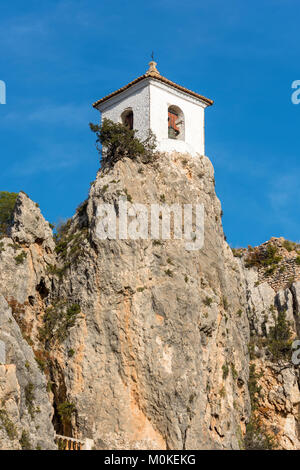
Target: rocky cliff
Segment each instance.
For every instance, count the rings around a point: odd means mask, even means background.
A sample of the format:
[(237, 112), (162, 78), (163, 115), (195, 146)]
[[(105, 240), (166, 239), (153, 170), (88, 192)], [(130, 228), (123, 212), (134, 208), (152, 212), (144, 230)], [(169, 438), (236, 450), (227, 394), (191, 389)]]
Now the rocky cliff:
[[(6, 344), (6, 363), (0, 367), (0, 441), (2, 448), (25, 448), (28, 439), (34, 448), (54, 448), (54, 432), (80, 439), (91, 438), (96, 449), (242, 449), (263, 441), (281, 448), (300, 448), (298, 437), (298, 373), (287, 354), (282, 353), (286, 345), (273, 341), (270, 349), (268, 339), (274, 337), (274, 328), (284, 315), (290, 323), (287, 343), (297, 336), (299, 287), (295, 278), (288, 280), (282, 265), (290, 266), (297, 257), (296, 246), (290, 252), (282, 246), (286, 256), (274, 256), (267, 270), (262, 260), (268, 259), (268, 249), (232, 251), (224, 239), (220, 203), (215, 194), (213, 168), (207, 157), (195, 158), (174, 153), (160, 156), (147, 163), (127, 158), (99, 171), (88, 198), (65, 225), (59, 228), (55, 244), (49, 224), (43, 218), (38, 207), (23, 193), (19, 194), (9, 235), (1, 239), (0, 266), (0, 339)], [(133, 216), (136, 202), (149, 208), (151, 204), (204, 204), (204, 246), (197, 250), (187, 250), (184, 239), (99, 238), (99, 206), (109, 204), (118, 209), (121, 199)], [(276, 275), (285, 280), (279, 286)]]

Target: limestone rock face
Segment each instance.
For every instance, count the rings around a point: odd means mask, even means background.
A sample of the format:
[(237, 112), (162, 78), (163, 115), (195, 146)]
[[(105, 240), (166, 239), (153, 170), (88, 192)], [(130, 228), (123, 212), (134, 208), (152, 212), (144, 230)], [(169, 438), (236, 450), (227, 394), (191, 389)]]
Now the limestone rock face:
[(5, 346), (6, 364), (0, 364), (0, 449), (21, 449), (21, 447), (29, 449), (55, 449), (53, 425), (51, 421), (53, 412), (51, 407), (46, 389), (46, 382), (45, 377), (40, 371), (36, 362), (31, 348), (22, 337), (19, 327), (13, 317), (10, 309), (4, 298), (0, 294), (0, 340)]
[[(279, 238), (270, 241), (278, 247), (280, 258), (268, 249), (268, 241), (251, 254), (268, 257), (268, 267), (246, 264), (247, 250), (240, 249), (236, 258), (224, 239), (220, 203), (215, 193), (213, 168), (207, 157), (191, 157), (174, 153), (160, 156), (151, 162), (125, 159), (99, 171), (88, 198), (59, 232), (56, 246), (49, 225), (42, 216), (38, 207), (23, 193), (19, 194), (9, 235), (1, 239), (0, 250), (0, 449), (17, 449), (24, 447), (55, 449), (55, 433), (79, 439), (93, 439), (95, 449), (243, 449), (246, 426), (255, 414), (281, 449), (299, 449), (299, 371), (289, 358), (275, 361), (270, 352), (270, 338), (283, 311), (291, 329), (291, 341), (300, 335), (300, 276), (296, 247)], [(133, 215), (142, 207), (135, 204), (143, 204), (150, 215), (151, 204), (172, 205), (202, 204), (204, 208), (204, 245), (198, 249), (187, 249), (187, 239), (173, 238), (173, 224), (169, 240), (159, 236), (142, 239), (133, 236), (142, 228), (142, 219), (138, 225)], [(116, 208), (118, 224), (122, 216), (120, 202), (127, 205), (129, 217), (129, 236), (101, 238), (100, 209), (105, 203)], [(249, 392), (249, 372), (254, 364), (257, 378), (256, 410)], [(143, 229), (151, 228), (151, 217)], [(196, 247), (192, 236), (188, 247)], [(7, 352), (3, 361), (3, 343)]]
[(39, 209), (24, 193), (20, 193), (17, 200), (15, 212), (15, 223), (12, 228), (10, 237), (1, 238), (0, 261), (0, 339), (5, 347), (5, 360), (0, 371), (0, 430), (0, 448), (16, 449), (21, 448), (20, 440), (26, 446), (33, 448), (52, 449), (56, 448), (54, 441), (54, 429), (52, 423), (53, 410), (49, 400), (46, 378), (38, 366), (35, 358), (38, 351), (35, 347), (35, 342), (42, 313), (45, 307), (44, 300), (48, 295), (51, 285), (47, 272), (48, 263), (54, 259), (51, 251), (54, 247), (53, 239), (49, 225), (41, 215)]
[(17, 199), (14, 211), (14, 217), (13, 224), (10, 231), (11, 238), (17, 243), (28, 246), (35, 243), (43, 247), (47, 252), (54, 251), (54, 244), (52, 231), (48, 222), (46, 222), (39, 209), (38, 205), (33, 202), (25, 193), (20, 192)]
[[(274, 359), (270, 351), (269, 340), (271, 331), (278, 319), (280, 312), (285, 312), (286, 319), (290, 326), (291, 340), (299, 338), (299, 306), (300, 282), (296, 281), (288, 287), (281, 288), (277, 280), (277, 293), (267, 281), (259, 283), (259, 274), (256, 268), (246, 269), (242, 264), (242, 270), (245, 276), (246, 293), (248, 301), (248, 311), (253, 349), (251, 356), (251, 362), (255, 367), (255, 374), (257, 374), (257, 384), (260, 390), (257, 396), (257, 409), (256, 413), (269, 434), (274, 437), (278, 448), (289, 450), (300, 450), (299, 417), (300, 394), (299, 389), (300, 380), (299, 367), (292, 362), (292, 349), (285, 358)], [(282, 278), (282, 285), (286, 287), (286, 279)], [(284, 265), (284, 259), (280, 262)], [(272, 278), (270, 283), (274, 285)]]
[(33, 304), (46, 297), (51, 289), (51, 285), (50, 278), (47, 273), (47, 268), (55, 262), (53, 235), (48, 222), (43, 218), (38, 207), (25, 194), (21, 192), (17, 199), (14, 215), (14, 222), (11, 230), (10, 237), (5, 237), (1, 239), (3, 246), (0, 252), (0, 278), (1, 292), (8, 301), (12, 300), (22, 305), (25, 303)]
[[(85, 436), (93, 439), (97, 448), (199, 449), (224, 448), (239, 448), (249, 412), (247, 347), (249, 335), (244, 292), (238, 265), (225, 241), (221, 223), (221, 206), (215, 194), (213, 168), (207, 157), (195, 159), (184, 155), (163, 155), (154, 163), (144, 164), (128, 159), (119, 162), (112, 168), (100, 172), (91, 188), (88, 200), (73, 219), (69, 228), (69, 239), (77, 236), (88, 227), (85, 240), (81, 241), (81, 252), (72, 262), (72, 251), (77, 250), (72, 241), (63, 262), (67, 266), (65, 275), (55, 282), (53, 296), (81, 304), (81, 314), (66, 340), (56, 353), (55, 359), (60, 368), (68, 401), (75, 404), (77, 412), (73, 419), (73, 432), (80, 437)], [(132, 203), (203, 204), (205, 211), (205, 237), (203, 249), (192, 251), (185, 249), (185, 240), (165, 240), (99, 239), (97, 213), (99, 205), (106, 203), (117, 205), (121, 197), (126, 199), (130, 208)], [(74, 350), (72, 357), (67, 353)]]

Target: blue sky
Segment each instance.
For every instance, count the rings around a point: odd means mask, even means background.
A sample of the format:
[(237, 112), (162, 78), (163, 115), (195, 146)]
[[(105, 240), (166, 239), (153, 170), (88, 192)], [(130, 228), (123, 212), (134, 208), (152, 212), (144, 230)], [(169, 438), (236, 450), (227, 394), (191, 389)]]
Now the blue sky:
[(23, 190), (39, 203), (45, 217), (52, 222), (72, 216), (76, 207), (87, 196), (90, 182), (94, 180), (99, 164), (93, 136), (88, 127), (90, 121), (97, 122), (98, 116), (90, 104), (145, 72), (152, 49), (156, 55), (160, 72), (170, 79), (215, 100), (215, 105), (206, 111), (206, 153), (215, 165), (216, 189), (224, 210), (223, 224), (228, 241), (233, 246), (258, 245), (273, 236), (282, 236), (296, 241), (300, 239), (299, 205), (300, 195), (299, 131), (300, 107), (291, 103), (292, 81), (300, 79), (299, 60), (299, 28), (300, 4), (298, 0), (264, 0), (248, 2), (239, 0), (185, 0), (135, 1), (80, 0), (4, 1), (0, 2), (0, 79), (7, 83), (7, 105), (0, 105), (0, 151), (1, 159), (0, 190), (15, 191)]

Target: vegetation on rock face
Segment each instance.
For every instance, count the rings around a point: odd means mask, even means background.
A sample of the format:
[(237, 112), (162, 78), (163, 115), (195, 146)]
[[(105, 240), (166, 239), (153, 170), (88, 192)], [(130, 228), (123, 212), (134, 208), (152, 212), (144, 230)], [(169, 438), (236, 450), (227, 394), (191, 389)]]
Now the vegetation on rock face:
[(289, 252), (293, 251), (294, 250), (298, 247), (297, 243), (287, 240), (284, 240), (283, 245), (284, 248)]
[(18, 194), (16, 193), (12, 193), (3, 191), (1, 192), (0, 193), (0, 236), (2, 235), (6, 235), (8, 229), (12, 222), (14, 208)]
[(17, 436), (17, 432), (15, 427), (13, 423), (10, 419), (6, 411), (7, 410), (0, 409), (0, 427), (3, 427), (5, 430), (10, 440), (12, 440), (16, 438)]
[(151, 160), (156, 144), (156, 139), (153, 133), (149, 130), (149, 135), (143, 142), (136, 137), (136, 131), (130, 129), (121, 123), (117, 123), (105, 118), (101, 126), (90, 123), (90, 127), (93, 132), (95, 132), (97, 137), (96, 142), (97, 149), (102, 156), (102, 163), (113, 165), (118, 161), (126, 157), (133, 159), (140, 157), (146, 162)]
[(261, 390), (261, 388), (262, 387), (258, 386), (257, 380), (261, 378), (261, 374), (258, 374), (256, 371), (255, 364), (250, 364), (249, 372), (249, 376), (248, 387), (251, 403), (251, 408), (252, 412), (256, 410), (257, 408), (258, 402), (258, 398), (260, 394)]
[(265, 350), (269, 359), (273, 362), (278, 364), (282, 361), (286, 361), (289, 362), (291, 357), (292, 335), (292, 331), (290, 323), (286, 317), (286, 310), (275, 310), (274, 305), (269, 309), (273, 316), (274, 326), (270, 327), (269, 332), (264, 331), (264, 336), (252, 335), (249, 347), (250, 360), (254, 360), (258, 356), (255, 352), (255, 347), (260, 353)]
[(16, 264), (18, 265), (23, 264), (25, 260), (27, 257), (27, 253), (24, 251), (23, 250), (20, 254), (15, 257)]
[(207, 306), (211, 306), (211, 305), (213, 301), (213, 299), (209, 297), (206, 297), (203, 301), (204, 305)]
[[(246, 432), (244, 440), (244, 448), (247, 450), (269, 450), (276, 449), (279, 445), (274, 434), (276, 430), (272, 428), (272, 434), (264, 424), (263, 420), (265, 419), (264, 410), (264, 404), (266, 391), (265, 384), (259, 385), (259, 381), (264, 375), (263, 368), (258, 374), (254, 363), (250, 363), (248, 387), (251, 403), (251, 414), (249, 422), (246, 427)], [(282, 361), (289, 362), (291, 353), (292, 333), (291, 327), (286, 317), (286, 310), (275, 309), (274, 304), (270, 308), (270, 312), (273, 316), (274, 326), (270, 327), (268, 333), (265, 328), (263, 336), (253, 336), (249, 345), (250, 360), (253, 361), (257, 356), (255, 353), (255, 348), (260, 352), (260, 356), (263, 349), (267, 354), (266, 357), (278, 366), (283, 365)]]
[(272, 355), (272, 359), (276, 361), (283, 359), (288, 359), (291, 352), (291, 338), (292, 334), (291, 330), (290, 325), (286, 318), (286, 310), (278, 311), (278, 316), (274, 316), (275, 326), (270, 328), (270, 331), (268, 337), (268, 348)]
[[(54, 237), (56, 244), (55, 252), (62, 258), (66, 258), (68, 254), (74, 254), (78, 247), (79, 242), (86, 238), (87, 234), (87, 229), (84, 227), (80, 229), (73, 233), (69, 233), (70, 228), (71, 224), (71, 218), (66, 223), (62, 224), (57, 227), (57, 232)], [(68, 248), (71, 248), (70, 252), (68, 252)]]
[(269, 244), (265, 250), (263, 250), (256, 248), (249, 250), (249, 254), (245, 260), (245, 267), (262, 267), (266, 268), (268, 274), (272, 274), (276, 268), (279, 262), (281, 261), (282, 257), (278, 255), (278, 249), (275, 245)]
[(227, 363), (226, 363), (222, 365), (222, 376), (225, 381), (228, 376), (229, 372), (229, 367)]
[(31, 450), (31, 444), (29, 439), (29, 435), (27, 431), (23, 430), (22, 435), (20, 441), (19, 440), (22, 450)]
[(77, 207), (76, 211), (79, 217), (82, 217), (86, 215), (87, 206), (88, 204), (88, 200), (86, 200), (83, 202)]
[(25, 402), (29, 413), (32, 418), (34, 417), (35, 411), (34, 405), (35, 395), (34, 390), (34, 386), (31, 382), (27, 384), (25, 388)]
[(244, 249), (242, 248), (231, 248), (232, 252), (235, 257), (242, 258)]
[(265, 426), (261, 423), (259, 418), (256, 416), (252, 416), (249, 422), (246, 427), (246, 433), (244, 439), (244, 446), (245, 450), (273, 450), (277, 447), (275, 440), (271, 435), (267, 433)]
[(81, 309), (79, 305), (73, 304), (69, 306), (64, 302), (59, 302), (53, 306), (48, 308), (45, 313), (43, 319), (44, 326), (39, 329), (39, 336), (40, 340), (46, 342), (46, 347), (52, 342), (58, 341), (59, 342), (63, 342), (66, 338), (68, 334), (68, 330), (75, 325), (76, 320), (77, 316)]
[(276, 443), (274, 439), (267, 431), (265, 427), (262, 423), (257, 412), (258, 406), (258, 398), (261, 392), (261, 386), (259, 386), (257, 382), (261, 375), (256, 372), (255, 365), (251, 363), (249, 371), (249, 379), (248, 386), (251, 403), (251, 416), (249, 421), (246, 427), (246, 433), (244, 437), (244, 448), (247, 450), (271, 450), (276, 448)]
[(56, 253), (59, 254), (63, 253), (63, 255), (67, 247), (68, 242), (67, 238), (68, 236), (68, 232), (70, 228), (71, 223), (71, 219), (69, 219), (65, 222), (63, 222), (59, 224), (56, 228), (56, 232), (54, 235), (54, 240), (56, 244)]
[[(47, 269), (49, 274), (56, 275), (62, 277), (65, 273), (68, 267), (80, 257), (84, 252), (83, 247), (83, 243), (87, 238), (88, 234), (88, 230), (84, 223), (75, 231), (71, 232), (71, 219), (69, 219), (65, 222), (60, 224), (56, 227), (56, 232), (54, 235), (54, 240), (56, 244), (55, 250), (59, 258), (59, 261), (64, 263), (63, 266), (49, 265)], [(78, 207), (77, 214), (81, 217), (85, 214), (86, 208), (86, 201)]]

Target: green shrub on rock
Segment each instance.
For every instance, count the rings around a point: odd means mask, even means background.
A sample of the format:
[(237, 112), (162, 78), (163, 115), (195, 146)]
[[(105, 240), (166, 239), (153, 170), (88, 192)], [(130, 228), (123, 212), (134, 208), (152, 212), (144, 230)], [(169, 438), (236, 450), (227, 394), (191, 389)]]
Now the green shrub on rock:
[(278, 267), (278, 263), (283, 259), (278, 253), (278, 249), (274, 244), (269, 244), (266, 249), (262, 250), (256, 248), (250, 250), (248, 247), (248, 255), (245, 260), (245, 265), (247, 268), (252, 267), (265, 268), (265, 275), (272, 275)]
[(265, 427), (257, 416), (252, 416), (249, 422), (246, 427), (246, 433), (244, 439), (244, 446), (245, 450), (273, 450), (276, 448), (276, 444), (275, 440), (267, 431)]
[(5, 430), (10, 440), (12, 440), (16, 438), (17, 436), (17, 431), (14, 424), (13, 423), (10, 419), (6, 410), (2, 409), (0, 409), (0, 427), (3, 427)]
[(24, 251), (23, 250), (20, 254), (15, 257), (16, 264), (19, 265), (24, 264), (24, 262), (27, 257), (27, 253)]
[(22, 435), (20, 441), (19, 440), (22, 450), (31, 450), (32, 448), (29, 438), (29, 435), (27, 431), (23, 430)]
[(6, 235), (8, 229), (12, 222), (15, 205), (18, 194), (4, 191), (3, 191), (1, 192), (0, 193), (0, 235)]
[(96, 142), (97, 149), (102, 156), (102, 163), (113, 165), (118, 161), (126, 157), (133, 159), (140, 157), (146, 162), (151, 160), (156, 144), (156, 139), (153, 133), (150, 130), (148, 137), (142, 141), (136, 137), (136, 131), (127, 127), (121, 123), (117, 123), (105, 118), (100, 126), (90, 123), (90, 129), (95, 132), (97, 137)]

